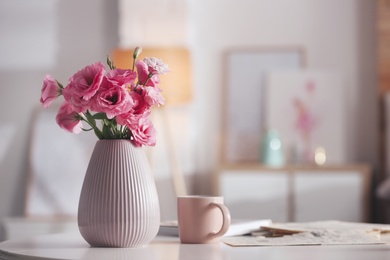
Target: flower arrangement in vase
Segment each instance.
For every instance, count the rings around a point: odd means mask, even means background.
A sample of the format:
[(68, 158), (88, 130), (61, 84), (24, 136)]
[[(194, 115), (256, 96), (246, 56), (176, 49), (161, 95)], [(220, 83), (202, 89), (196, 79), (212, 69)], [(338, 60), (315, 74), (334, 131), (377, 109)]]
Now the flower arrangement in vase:
[(159, 76), (170, 71), (167, 65), (157, 58), (146, 58), (142, 60), (136, 60), (142, 50), (137, 47), (133, 54), (133, 64), (131, 69), (124, 69), (116, 68), (112, 61), (107, 57), (107, 65), (111, 70), (107, 71), (101, 61), (85, 67), (74, 74), (66, 87), (49, 75), (45, 75), (40, 102), (47, 109), (58, 96), (63, 96), (64, 100), (56, 117), (58, 125), (69, 132), (78, 134), (82, 131), (93, 131), (99, 139), (95, 146), (85, 176), (80, 196), (78, 211), (78, 225), (81, 234), (90, 245), (100, 247), (137, 247), (147, 245), (157, 234), (160, 223), (160, 212), (157, 191), (149, 163), (141, 147), (145, 145), (152, 146), (156, 145), (156, 131), (150, 119), (151, 109), (155, 106), (163, 105), (165, 101), (159, 86)]

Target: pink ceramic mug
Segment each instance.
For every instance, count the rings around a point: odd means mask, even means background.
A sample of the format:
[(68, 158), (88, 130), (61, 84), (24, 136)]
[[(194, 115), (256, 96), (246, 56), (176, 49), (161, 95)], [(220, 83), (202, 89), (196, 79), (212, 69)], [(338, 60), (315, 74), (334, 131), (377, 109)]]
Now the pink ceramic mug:
[(192, 243), (196, 244), (203, 243), (212, 243), (219, 242), (219, 238), (227, 232), (230, 225), (231, 219), (229, 210), (223, 203), (223, 197), (201, 196), (180, 196), (177, 201), (178, 203), (178, 215), (179, 235), (181, 243)]

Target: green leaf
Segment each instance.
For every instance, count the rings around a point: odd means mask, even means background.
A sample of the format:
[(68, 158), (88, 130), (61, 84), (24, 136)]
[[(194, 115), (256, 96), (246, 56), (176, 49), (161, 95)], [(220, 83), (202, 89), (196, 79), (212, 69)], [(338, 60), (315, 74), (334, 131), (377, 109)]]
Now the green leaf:
[(101, 131), (97, 128), (93, 128), (95, 135), (100, 139), (105, 139), (104, 136)]
[(105, 113), (97, 113), (93, 115), (92, 118), (96, 120), (102, 120), (107, 119), (107, 117)]
[(112, 133), (112, 129), (108, 124), (104, 123), (103, 126), (103, 135), (105, 139), (115, 139), (115, 135)]
[(94, 129), (93, 128), (85, 129), (86, 128), (81, 128), (82, 130), (88, 132), (86, 131), (90, 131)]
[(96, 125), (96, 121), (93, 117), (91, 113), (90, 113), (88, 109), (87, 112), (84, 114), (85, 118), (84, 120), (92, 127), (96, 135), (99, 139), (104, 139), (104, 135)]

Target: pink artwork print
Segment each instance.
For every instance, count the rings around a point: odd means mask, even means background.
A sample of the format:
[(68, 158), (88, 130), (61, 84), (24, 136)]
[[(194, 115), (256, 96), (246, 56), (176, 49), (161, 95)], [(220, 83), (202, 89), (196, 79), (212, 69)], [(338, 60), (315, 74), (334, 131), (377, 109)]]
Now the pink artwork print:
[(317, 125), (318, 121), (316, 117), (313, 113), (310, 107), (310, 101), (315, 92), (315, 82), (311, 80), (308, 80), (305, 86), (305, 91), (307, 95), (306, 103), (304, 99), (296, 98), (293, 99), (293, 104), (295, 109), (297, 113), (296, 114), (295, 127), (298, 131), (303, 142), (304, 148), (304, 154), (303, 154), (305, 162), (311, 162), (313, 159), (313, 154), (311, 150), (311, 136), (313, 131)]

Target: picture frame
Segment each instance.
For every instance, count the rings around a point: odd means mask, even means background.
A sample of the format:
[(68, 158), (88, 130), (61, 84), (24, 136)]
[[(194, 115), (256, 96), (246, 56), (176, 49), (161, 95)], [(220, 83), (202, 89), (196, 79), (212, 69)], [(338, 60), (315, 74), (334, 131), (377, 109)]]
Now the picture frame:
[[(344, 91), (345, 87), (345, 83), (341, 74), (333, 70), (317, 69), (307, 69), (295, 71), (275, 70), (267, 74), (266, 93), (266, 100), (265, 104), (267, 113), (265, 117), (266, 126), (277, 131), (282, 144), (282, 148), (287, 164), (310, 164), (317, 163), (342, 164), (347, 162), (347, 137), (345, 106), (346, 100)], [(325, 158), (315, 162), (315, 150), (320, 150)]]
[(261, 140), (266, 127), (264, 124), (265, 108), (265, 91), (266, 75), (268, 71), (284, 69), (289, 70), (301, 69), (305, 67), (305, 52), (303, 48), (296, 46), (274, 47), (240, 48), (230, 49), (225, 52), (223, 56), (223, 82), (222, 119), (221, 162), (228, 163), (251, 162), (260, 162), (261, 156), (260, 148), (261, 144)]

